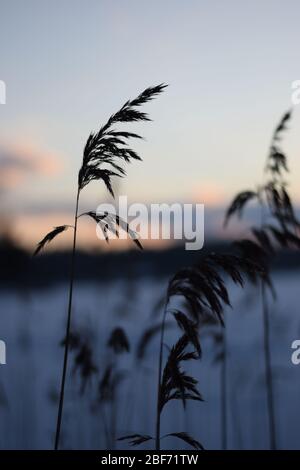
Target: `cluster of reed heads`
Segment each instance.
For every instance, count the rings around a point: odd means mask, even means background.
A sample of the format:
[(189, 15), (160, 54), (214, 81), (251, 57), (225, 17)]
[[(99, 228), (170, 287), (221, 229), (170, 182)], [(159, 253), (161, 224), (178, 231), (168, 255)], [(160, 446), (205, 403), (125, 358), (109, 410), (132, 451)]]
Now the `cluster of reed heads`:
[[(162, 93), (167, 85), (162, 84), (145, 89), (137, 98), (128, 101), (95, 133), (91, 133), (84, 148), (82, 165), (79, 171), (73, 224), (57, 226), (38, 243), (35, 255), (57, 236), (67, 230), (73, 230), (73, 240), (69, 294), (66, 330), (63, 342), (64, 352), (54, 449), (59, 449), (60, 443), (69, 351), (75, 352), (73, 370), (79, 372), (81, 379), (81, 393), (84, 393), (90, 378), (95, 377), (98, 382), (98, 396), (94, 405), (102, 409), (107, 448), (113, 449), (117, 440), (126, 441), (135, 446), (152, 440), (156, 450), (160, 450), (163, 440), (167, 437), (176, 438), (195, 449), (203, 450), (205, 446), (184, 430), (161, 435), (161, 425), (164, 410), (170, 402), (179, 401), (185, 409), (189, 401), (203, 402), (196, 378), (186, 372), (188, 362), (200, 360), (202, 352), (199, 333), (208, 326), (213, 326), (215, 338), (223, 345), (220, 359), (222, 364), (221, 411), (222, 448), (227, 449), (227, 419), (226, 396), (227, 387), (226, 362), (227, 351), (226, 346), (225, 311), (231, 304), (227, 284), (228, 279), (242, 288), (250, 281), (260, 291), (262, 308), (262, 329), (264, 340), (265, 387), (267, 398), (270, 448), (277, 448), (276, 425), (270, 344), (270, 328), (269, 295), (276, 295), (270, 275), (271, 261), (278, 250), (283, 247), (300, 248), (299, 225), (287, 187), (285, 179), (288, 169), (287, 159), (280, 145), (281, 137), (291, 117), (291, 112), (286, 113), (275, 130), (266, 162), (263, 183), (254, 190), (243, 191), (236, 196), (225, 214), (225, 226), (234, 215), (240, 217), (250, 201), (256, 200), (261, 210), (261, 224), (252, 228), (248, 238), (235, 241), (226, 252), (201, 254), (195, 264), (180, 269), (169, 281), (165, 297), (160, 301), (161, 319), (142, 332), (135, 354), (138, 363), (145, 355), (149, 343), (159, 337), (157, 373), (156, 422), (152, 435), (134, 433), (124, 436), (117, 436), (117, 390), (124, 377), (118, 366), (118, 358), (132, 347), (125, 331), (118, 326), (113, 330), (107, 344), (111, 354), (104, 371), (99, 369), (94, 358), (90, 339), (72, 329), (72, 308), (75, 267), (76, 241), (79, 217), (86, 216), (92, 218), (101, 228), (108, 243), (110, 232), (118, 236), (120, 230), (125, 230), (138, 248), (143, 249), (138, 236), (120, 216), (105, 212), (100, 214), (93, 211), (78, 214), (81, 191), (93, 180), (102, 181), (110, 194), (114, 196), (112, 178), (126, 176), (123, 164), (142, 159), (129, 145), (130, 139), (141, 139), (141, 135), (118, 129), (119, 124), (150, 120), (147, 114), (140, 111), (140, 107)], [(165, 350), (165, 331), (170, 325), (178, 328), (178, 339)], [(108, 406), (110, 410), (109, 420), (107, 416)]]

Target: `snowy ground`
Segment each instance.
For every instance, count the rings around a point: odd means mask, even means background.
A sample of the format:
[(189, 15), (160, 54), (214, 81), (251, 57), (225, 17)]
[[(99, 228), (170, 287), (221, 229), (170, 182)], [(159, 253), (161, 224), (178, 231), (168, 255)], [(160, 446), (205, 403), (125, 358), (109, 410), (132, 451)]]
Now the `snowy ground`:
[[(52, 448), (57, 408), (55, 399), (59, 386), (63, 351), (59, 344), (64, 335), (67, 297), (65, 284), (50, 289), (31, 291), (1, 291), (0, 296), (0, 338), (7, 343), (7, 365), (0, 365), (0, 449)], [(262, 320), (258, 293), (252, 288), (241, 291), (231, 286), (234, 310), (226, 312), (228, 353), (228, 433), (229, 447), (243, 449), (254, 448), (259, 449), (268, 448), (268, 433), (263, 369)], [(167, 283), (146, 278), (138, 281), (122, 282), (107, 285), (94, 283), (76, 285), (74, 304), (74, 325), (88, 327), (93, 333), (93, 341), (96, 361), (101, 373), (108, 361), (108, 352), (104, 347), (109, 333), (114, 326), (124, 326), (133, 345), (148, 324), (153, 308)], [(278, 295), (277, 303), (271, 302), (272, 328), (272, 358), (274, 370), (277, 436), (280, 449), (300, 448), (299, 400), (300, 380), (300, 367), (291, 363), (291, 344), (294, 339), (300, 339), (300, 320), (298, 302), (299, 272), (284, 271), (273, 276)], [(203, 340), (203, 360), (193, 364), (193, 372), (199, 380), (199, 387), (206, 402), (188, 404), (185, 415), (179, 402), (169, 404), (163, 415), (162, 433), (188, 431), (208, 449), (221, 448), (220, 419), (220, 364), (215, 360), (216, 348), (211, 337), (205, 336)], [(120, 361), (120, 367), (126, 371), (128, 377), (122, 382), (115, 410), (118, 436), (129, 433), (153, 434), (154, 425), (158, 337), (149, 348), (147, 358), (140, 367), (136, 366), (134, 354), (129, 353)], [(80, 396), (78, 379), (70, 374), (68, 379), (63, 426), (63, 447), (68, 448), (103, 448), (107, 445), (103, 425), (103, 415), (109, 423), (110, 406), (103, 409), (94, 406), (96, 382), (92, 382), (84, 395)], [(165, 448), (184, 448), (179, 441), (169, 438), (164, 441)], [(117, 443), (118, 448), (124, 448), (125, 444)]]

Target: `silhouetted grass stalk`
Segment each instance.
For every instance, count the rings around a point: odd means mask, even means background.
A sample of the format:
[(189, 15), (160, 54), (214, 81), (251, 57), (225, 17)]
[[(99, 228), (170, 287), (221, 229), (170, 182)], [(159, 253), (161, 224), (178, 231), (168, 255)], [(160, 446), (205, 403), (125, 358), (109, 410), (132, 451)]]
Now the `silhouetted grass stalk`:
[[(166, 85), (161, 84), (157, 86), (145, 89), (137, 98), (128, 101), (114, 114), (108, 120), (96, 133), (90, 133), (84, 149), (82, 163), (78, 176), (78, 185), (74, 218), (74, 227), (72, 251), (67, 321), (64, 345), (64, 356), (55, 439), (55, 451), (59, 448), (63, 410), (66, 378), (70, 340), (72, 313), (73, 290), (78, 218), (85, 215), (90, 217), (99, 225), (107, 242), (109, 241), (108, 232), (118, 236), (120, 229), (126, 231), (139, 248), (143, 248), (136, 233), (130, 229), (128, 223), (115, 214), (110, 214), (106, 212), (101, 214), (91, 211), (78, 215), (80, 191), (92, 181), (102, 181), (113, 198), (114, 196), (111, 177), (124, 177), (126, 172), (119, 162), (129, 163), (133, 160), (141, 160), (140, 156), (128, 146), (128, 139), (141, 139), (140, 135), (131, 132), (115, 130), (114, 126), (119, 123), (127, 123), (150, 120), (146, 113), (139, 111), (139, 107), (150, 101), (163, 91)], [(38, 254), (45, 245), (49, 243), (59, 234), (71, 227), (70, 225), (62, 225), (55, 228), (44, 237), (38, 244), (34, 254)]]
[(76, 203), (74, 219), (74, 228), (71, 261), (70, 279), (69, 294), (68, 306), (67, 321), (65, 339), (64, 357), (61, 383), (59, 403), (57, 419), (56, 431), (55, 438), (55, 450), (58, 450), (61, 428), (62, 416), (64, 400), (65, 385), (67, 368), (70, 339), (71, 320), (72, 312), (73, 290), (75, 267), (76, 242), (77, 234), (77, 229), (78, 213), (80, 190), (78, 186), (76, 199)]
[[(274, 398), (273, 383), (272, 368), (270, 336), (270, 325), (269, 308), (266, 285), (263, 279), (260, 283), (261, 293), (261, 302), (263, 326), (263, 342), (265, 378), (268, 421), (269, 434), (270, 446), (270, 450), (277, 450), (276, 439), (276, 424), (275, 413)], [(258, 193), (258, 203), (260, 204), (261, 212), (261, 230), (263, 229), (265, 221), (265, 209), (263, 195)]]
[[(159, 349), (158, 382), (155, 441), (156, 451), (160, 450), (161, 431), (161, 415), (166, 404), (173, 400), (181, 400), (185, 409), (187, 400), (204, 401), (196, 386), (198, 382), (194, 377), (187, 375), (185, 371), (181, 369), (181, 363), (201, 358), (201, 347), (199, 339), (199, 330), (203, 316), (208, 314), (218, 319), (223, 327), (223, 310), (225, 305), (230, 306), (230, 301), (228, 292), (219, 271), (223, 272), (229, 275), (233, 282), (243, 287), (242, 273), (255, 279), (260, 271), (257, 266), (247, 260), (235, 255), (217, 255), (212, 253), (200, 259), (197, 264), (179, 270), (169, 282), (163, 314)], [(168, 312), (173, 315), (179, 328), (184, 333), (171, 348), (163, 370), (163, 353), (166, 318)], [(184, 440), (195, 448), (203, 449), (203, 445), (184, 432), (184, 439), (181, 433), (172, 433), (172, 435)], [(185, 311), (179, 308), (168, 308), (170, 301), (174, 297), (181, 297), (185, 302)], [(150, 436), (134, 435), (135, 445), (153, 438)], [(129, 439), (133, 436), (126, 436), (122, 439)], [(192, 352), (188, 349), (192, 347)]]
[(269, 424), (270, 446), (271, 450), (277, 450), (276, 439), (276, 426), (275, 417), (274, 396), (273, 387), (272, 366), (271, 362), (270, 339), (270, 326), (269, 309), (267, 297), (266, 287), (264, 282), (261, 282), (261, 295), (262, 299), (263, 321), (263, 331), (264, 351), (265, 373), (268, 412)]
[(221, 421), (222, 443), (222, 450), (227, 450), (228, 445), (227, 440), (227, 346), (226, 329), (225, 324), (222, 333), (222, 350), (221, 355), (222, 353), (221, 363), (220, 368), (221, 366)]
[[(270, 447), (273, 451), (277, 448), (274, 397), (274, 387), (272, 373), (270, 335), (270, 314), (266, 288), (269, 287), (274, 297), (275, 293), (269, 274), (270, 270), (270, 263), (278, 249), (295, 247), (300, 249), (300, 239), (298, 235), (300, 224), (296, 216), (292, 202), (287, 189), (287, 185), (284, 176), (289, 171), (286, 156), (279, 144), (282, 132), (286, 130), (289, 121), (291, 117), (291, 110), (283, 115), (273, 134), (267, 160), (264, 174), (267, 178), (265, 183), (259, 189), (242, 191), (234, 198), (226, 213), (225, 220), (225, 226), (235, 213), (241, 218), (245, 205), (252, 200), (256, 200), (261, 210), (261, 222), (259, 228), (253, 227), (251, 229), (253, 240), (247, 239), (237, 242), (241, 248), (255, 260), (259, 260), (264, 266), (266, 275), (261, 279), (261, 295), (263, 323), (263, 342), (267, 400), (267, 409), (269, 428)], [(275, 223), (266, 223), (264, 211), (266, 205), (268, 215)]]
[(164, 339), (165, 327), (167, 311), (167, 305), (165, 305), (164, 310), (161, 329), (159, 356), (158, 373), (158, 378), (157, 399), (156, 422), (155, 448), (158, 452), (160, 449), (160, 436), (161, 420), (160, 399), (161, 381), (162, 375), (163, 355)]

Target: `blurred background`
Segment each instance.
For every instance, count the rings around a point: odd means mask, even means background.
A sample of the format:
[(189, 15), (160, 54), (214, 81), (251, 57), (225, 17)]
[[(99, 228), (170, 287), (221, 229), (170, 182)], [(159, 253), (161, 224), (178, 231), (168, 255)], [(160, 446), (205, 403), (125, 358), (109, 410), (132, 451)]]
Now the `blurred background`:
[[(0, 336), (7, 346), (7, 365), (0, 365), (0, 448), (52, 448), (63, 351), (62, 346), (66, 316), (71, 234), (67, 232), (55, 240), (39, 258), (31, 258), (36, 244), (53, 226), (72, 223), (78, 174), (84, 145), (90, 132), (96, 130), (129, 98), (133, 98), (145, 88), (163, 82), (170, 84), (165, 93), (146, 107), (153, 122), (130, 126), (131, 131), (141, 133), (146, 140), (133, 143), (143, 160), (127, 167), (127, 176), (114, 184), (116, 195), (128, 195), (129, 203), (197, 203), (205, 205), (205, 251), (223, 249), (231, 241), (248, 233), (249, 226), (258, 219), (258, 210), (253, 204), (242, 221), (234, 221), (226, 231), (223, 224), (225, 210), (235, 194), (242, 189), (251, 189), (262, 183), (264, 166), (273, 130), (283, 113), (292, 107), (292, 82), (299, 79), (299, 2), (270, 0), (248, 2), (187, 0), (142, 1), (132, 0), (51, 0), (0, 0), (0, 79), (6, 83), (6, 105), (0, 105)], [(159, 317), (159, 301), (165, 290), (168, 279), (177, 269), (196, 260), (200, 253), (185, 251), (183, 243), (163, 240), (143, 240), (144, 251), (140, 252), (127, 242), (115, 241), (107, 245), (96, 237), (94, 223), (81, 219), (79, 226), (73, 325), (90, 338), (97, 367), (101, 373), (111, 359), (106, 347), (111, 330), (120, 324), (127, 332), (132, 346), (119, 365), (131, 377), (122, 382), (113, 403), (95, 404), (96, 380), (92, 373), (84, 394), (80, 393), (80, 380), (70, 365), (64, 422), (63, 444), (64, 448), (103, 448), (122, 445), (111, 438), (128, 432), (151, 433), (154, 425), (156, 370), (158, 339), (154, 338), (146, 357), (137, 366), (136, 349), (144, 328)], [(241, 292), (229, 285), (234, 307), (228, 314), (228, 448), (267, 448), (268, 443), (265, 392), (263, 384), (261, 314), (256, 291), (250, 287)], [(274, 260), (274, 280), (279, 298), (271, 303), (277, 432), (279, 448), (298, 448), (300, 370), (291, 363), (291, 342), (300, 336), (300, 325), (297, 301), (300, 267), (300, 254), (286, 250)], [(203, 335), (203, 361), (193, 366), (206, 402), (189, 405), (186, 413), (172, 405), (164, 420), (165, 432), (188, 429), (208, 448), (221, 448), (219, 375), (220, 363), (216, 358), (213, 336)], [(300, 162), (300, 110), (296, 106), (283, 145), (289, 159), (289, 189), (299, 214), (300, 195), (299, 182)], [(95, 210), (101, 202), (113, 202), (102, 183), (95, 182), (82, 192), (80, 211)], [(177, 444), (170, 440), (165, 447), (176, 448)]]

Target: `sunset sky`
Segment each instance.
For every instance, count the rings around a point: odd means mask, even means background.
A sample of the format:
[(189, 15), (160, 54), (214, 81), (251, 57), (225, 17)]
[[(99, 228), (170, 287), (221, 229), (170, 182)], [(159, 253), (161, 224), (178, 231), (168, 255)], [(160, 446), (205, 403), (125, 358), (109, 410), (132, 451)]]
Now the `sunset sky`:
[[(118, 185), (119, 194), (127, 194), (131, 201), (161, 202), (193, 200), (212, 206), (225, 205), (239, 189), (259, 183), (272, 130), (283, 113), (291, 107), (291, 83), (300, 78), (299, 54), (300, 34), (300, 1), (257, 0), (250, 2), (231, 0), (221, 1), (181, 0), (147, 1), (133, 0), (48, 0), (0, 1), (0, 79), (5, 81), (7, 88), (7, 104), (0, 106), (0, 208), (3, 214), (11, 213), (19, 234), (27, 220), (33, 222), (26, 231), (29, 242), (39, 238), (46, 226), (55, 224), (58, 213), (69, 214), (72, 209), (78, 170), (85, 141), (90, 131), (95, 130), (122, 104), (148, 86), (164, 82), (170, 85), (165, 93), (146, 107), (154, 122), (130, 127), (145, 136), (146, 140), (134, 146), (144, 158), (144, 163), (135, 163), (128, 167), (128, 177)], [(300, 172), (300, 110), (296, 105), (290, 131), (286, 136), (285, 146), (290, 158), (292, 194), (300, 204), (299, 176)], [(108, 198), (102, 184), (94, 183), (82, 196), (82, 205), (94, 210), (100, 202)]]

